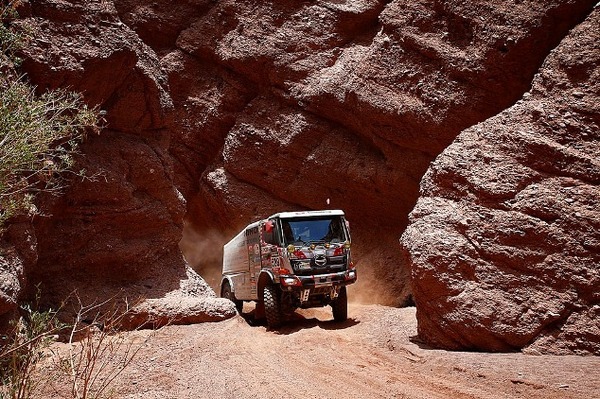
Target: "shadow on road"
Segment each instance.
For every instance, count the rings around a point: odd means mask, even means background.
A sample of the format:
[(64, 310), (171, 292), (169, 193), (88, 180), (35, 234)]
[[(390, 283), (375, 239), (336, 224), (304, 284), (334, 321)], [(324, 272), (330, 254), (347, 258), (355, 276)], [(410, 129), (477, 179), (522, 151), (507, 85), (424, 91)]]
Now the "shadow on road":
[(289, 335), (305, 329), (317, 327), (326, 330), (336, 330), (345, 329), (353, 326), (359, 324), (359, 321), (352, 318), (350, 318), (342, 322), (338, 322), (331, 320), (322, 321), (315, 318), (305, 318), (301, 315), (295, 313), (294, 316), (299, 316), (300, 318), (294, 318), (283, 325), (279, 328), (272, 331), (278, 334), (285, 335)]
[[(345, 329), (356, 325), (361, 322), (353, 318), (349, 318), (343, 322), (339, 322), (334, 320), (320, 320), (315, 317), (308, 318), (298, 312), (294, 312), (291, 316), (286, 319), (282, 326), (276, 329), (267, 328), (268, 331), (271, 331), (277, 334), (286, 335), (293, 334), (302, 330), (318, 327), (324, 330), (336, 330)], [(249, 312), (240, 314), (251, 327), (267, 327), (265, 319), (256, 319), (254, 309)]]

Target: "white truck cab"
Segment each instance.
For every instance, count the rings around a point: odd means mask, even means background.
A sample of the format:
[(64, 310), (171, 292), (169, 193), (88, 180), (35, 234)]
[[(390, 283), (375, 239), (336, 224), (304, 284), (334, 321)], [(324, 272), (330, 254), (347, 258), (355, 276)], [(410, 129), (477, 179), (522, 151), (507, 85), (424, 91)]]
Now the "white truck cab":
[(346, 285), (356, 282), (357, 274), (351, 259), (350, 248), (351, 239), (348, 224), (342, 210), (324, 210), (320, 211), (288, 212), (278, 213), (249, 225), (224, 246), (222, 278), (221, 283), (221, 296), (232, 300), (240, 312), (244, 301), (253, 301), (257, 302), (256, 317), (266, 316), (268, 327), (276, 328), (298, 308), (322, 307), (328, 305), (332, 307), (334, 319), (339, 322), (347, 319), (347, 302)]

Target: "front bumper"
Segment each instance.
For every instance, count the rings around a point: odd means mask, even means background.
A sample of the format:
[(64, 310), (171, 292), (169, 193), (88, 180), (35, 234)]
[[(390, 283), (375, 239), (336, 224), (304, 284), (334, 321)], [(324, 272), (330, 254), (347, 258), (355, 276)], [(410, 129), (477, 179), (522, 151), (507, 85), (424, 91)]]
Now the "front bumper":
[(281, 286), (284, 291), (302, 290), (323, 287), (344, 286), (356, 282), (357, 275), (355, 268), (341, 272), (306, 276), (292, 275), (284, 275), (280, 276), (280, 280)]
[(305, 308), (324, 306), (329, 304), (338, 297), (342, 287), (356, 282), (357, 275), (355, 269), (340, 272), (307, 276), (288, 275), (280, 276), (280, 285), (285, 297), (288, 298), (293, 306)]

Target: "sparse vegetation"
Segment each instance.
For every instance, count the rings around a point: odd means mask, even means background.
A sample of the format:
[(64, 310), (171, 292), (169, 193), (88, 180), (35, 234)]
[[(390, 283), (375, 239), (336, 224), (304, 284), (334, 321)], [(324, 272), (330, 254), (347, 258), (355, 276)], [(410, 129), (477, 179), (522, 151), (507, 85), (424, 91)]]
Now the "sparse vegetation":
[[(63, 372), (69, 377), (72, 398), (77, 399), (112, 397), (111, 386), (115, 380), (132, 361), (137, 353), (143, 346), (148, 338), (141, 343), (134, 344), (122, 333), (118, 331), (123, 320), (130, 313), (130, 307), (128, 303), (120, 304), (113, 298), (101, 303), (86, 306), (81, 303), (80, 299), (76, 296), (79, 307), (74, 323), (70, 330), (68, 341), (68, 355), (58, 358), (58, 363)], [(108, 311), (99, 311), (109, 305)], [(87, 320), (86, 324), (82, 327), (82, 321)]]
[(2, 51), (0, 58), (0, 227), (11, 216), (36, 212), (33, 202), (35, 195), (40, 192), (58, 193), (63, 188), (68, 174), (85, 175), (85, 171), (74, 171), (73, 157), (86, 132), (97, 128), (98, 112), (87, 107), (79, 94), (63, 90), (56, 90), (38, 94), (33, 86), (29, 84), (24, 76), (18, 74), (17, 67), (20, 61), (17, 55), (19, 48), (27, 43), (28, 37), (25, 31), (14, 28), (12, 23), (17, 17), (13, 2), (2, 2), (0, 13), (0, 47)]
[(37, 389), (42, 381), (35, 377), (36, 368), (40, 361), (47, 355), (46, 350), (54, 340), (54, 336), (62, 327), (56, 317), (57, 312), (51, 309), (44, 311), (37, 310), (37, 305), (25, 304), (20, 307), (21, 315), (18, 319), (13, 321), (11, 331), (0, 337), (0, 399), (24, 399), (34, 397)]
[(23, 32), (19, 33), (10, 28), (10, 22), (17, 18), (18, 15), (15, 9), (16, 3), (12, 2), (0, 1), (0, 47), (1, 51), (0, 58), (0, 65), (6, 74), (7, 70), (19, 65), (21, 60), (17, 57), (16, 53), (23, 45), (25, 40), (25, 36)]
[[(114, 382), (131, 362), (152, 335), (147, 335), (142, 341), (132, 342), (120, 329), (121, 324), (131, 311), (131, 304), (120, 302), (114, 297), (102, 302), (85, 306), (75, 292), (72, 297), (77, 305), (76, 314), (72, 324), (66, 325), (57, 319), (58, 310), (39, 310), (37, 303), (21, 305), (21, 317), (13, 323), (12, 331), (0, 338), (0, 399), (24, 399), (38, 397), (44, 384), (46, 393), (53, 380), (60, 381), (60, 396), (76, 399), (109, 398), (113, 396), (112, 387)], [(59, 334), (64, 338), (60, 341), (66, 341), (66, 346), (53, 350), (50, 346), (58, 340)], [(43, 372), (39, 366), (44, 363)]]

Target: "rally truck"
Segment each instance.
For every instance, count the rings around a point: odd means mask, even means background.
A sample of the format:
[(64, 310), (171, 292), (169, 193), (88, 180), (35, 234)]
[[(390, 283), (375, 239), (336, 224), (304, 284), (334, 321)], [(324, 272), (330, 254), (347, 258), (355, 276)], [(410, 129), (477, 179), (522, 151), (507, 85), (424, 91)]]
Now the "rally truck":
[(281, 212), (247, 226), (224, 246), (222, 278), (219, 295), (234, 302), (239, 312), (243, 311), (243, 301), (256, 301), (255, 318), (266, 318), (268, 328), (277, 328), (298, 308), (307, 308), (331, 306), (334, 320), (343, 321), (347, 319), (347, 299), (346, 286), (355, 282), (357, 275), (350, 253), (351, 241), (349, 227), (342, 210), (321, 210), (319, 211)]

